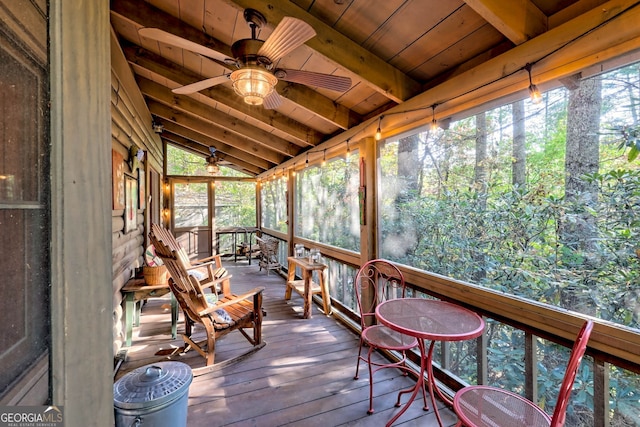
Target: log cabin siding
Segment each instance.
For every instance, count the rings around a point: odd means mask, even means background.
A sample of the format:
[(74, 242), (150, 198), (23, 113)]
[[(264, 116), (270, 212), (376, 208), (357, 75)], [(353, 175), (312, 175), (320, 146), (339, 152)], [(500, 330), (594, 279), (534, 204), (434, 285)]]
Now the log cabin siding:
[[(151, 169), (162, 174), (162, 142), (152, 129), (152, 118), (145, 105), (132, 73), (119, 47), (112, 30), (111, 38), (111, 149), (121, 156), (113, 159), (122, 159), (122, 166), (126, 174), (137, 179), (138, 183), (145, 186), (143, 194), (148, 196), (151, 192), (149, 175)], [(130, 278), (134, 276), (136, 269), (144, 265), (143, 255), (147, 240), (146, 236), (148, 225), (146, 219), (151, 216), (145, 211), (149, 205), (144, 199), (140, 208), (136, 209), (136, 227), (133, 231), (125, 232), (124, 210), (117, 206), (113, 206), (111, 226), (112, 234), (112, 279), (113, 301), (113, 350), (114, 356), (123, 347), (125, 339), (123, 298), (121, 290)], [(144, 150), (145, 156), (136, 171), (131, 169), (127, 161), (130, 155), (129, 150), (132, 145)], [(153, 205), (159, 207), (160, 203)]]

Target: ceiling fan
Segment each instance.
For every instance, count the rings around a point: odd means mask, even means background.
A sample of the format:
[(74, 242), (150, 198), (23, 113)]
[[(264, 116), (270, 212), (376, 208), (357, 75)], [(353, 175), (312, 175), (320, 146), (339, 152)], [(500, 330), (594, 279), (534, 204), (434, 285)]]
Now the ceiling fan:
[(205, 164), (207, 172), (211, 175), (218, 175), (220, 171), (219, 165), (230, 165), (231, 163), (220, 158), (217, 154), (217, 149), (211, 145), (209, 148), (210, 154), (205, 160)]
[(233, 58), (202, 45), (190, 41), (157, 28), (140, 28), (139, 35), (188, 50), (224, 63), (237, 69), (230, 73), (204, 80), (174, 89), (173, 92), (179, 94), (190, 94), (231, 80), (236, 93), (242, 97), (246, 103), (253, 105), (263, 105), (268, 109), (274, 109), (281, 105), (282, 99), (274, 89), (278, 81), (281, 80), (343, 92), (351, 88), (351, 78), (302, 70), (274, 68), (277, 61), (303, 44), (316, 35), (312, 27), (302, 20), (285, 16), (266, 40), (261, 40), (256, 37), (257, 30), (266, 25), (266, 17), (254, 9), (244, 9), (244, 18), (251, 29), (251, 38), (238, 40), (231, 46)]

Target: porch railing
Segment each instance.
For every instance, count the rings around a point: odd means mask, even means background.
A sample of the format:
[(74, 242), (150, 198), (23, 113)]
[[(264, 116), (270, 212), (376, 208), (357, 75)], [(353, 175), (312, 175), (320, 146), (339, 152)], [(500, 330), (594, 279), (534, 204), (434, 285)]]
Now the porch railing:
[[(399, 266), (414, 294), (446, 300), (468, 307), (487, 318), (488, 322), (511, 328), (523, 337), (519, 341), (524, 348), (513, 349), (522, 355), (521, 367), (523, 372), (522, 394), (531, 400), (538, 401), (538, 352), (540, 339), (566, 347), (568, 352), (578, 331), (587, 316), (561, 309), (404, 266)], [(628, 415), (624, 425), (639, 425), (640, 406), (637, 394), (640, 390), (636, 389), (631, 392), (635, 400), (612, 395), (612, 376), (627, 370), (637, 384), (640, 371), (640, 332), (606, 321), (596, 319), (596, 324), (590, 340), (583, 364), (590, 364), (591, 373), (589, 391), (592, 395), (591, 406), (594, 426), (601, 427), (618, 425), (617, 420), (612, 420), (613, 408), (618, 416)], [(358, 254), (296, 238), (295, 243), (303, 243), (308, 247), (320, 248), (325, 262), (328, 266), (328, 276), (334, 309), (338, 309), (340, 313), (338, 317), (351, 327), (356, 327), (355, 302), (352, 290), (353, 280), (361, 258)], [(486, 337), (481, 337), (464, 349), (446, 344), (437, 346), (438, 363), (434, 371), (434, 375), (446, 392), (453, 393), (467, 383), (457, 373), (452, 371), (452, 366), (458, 364), (463, 351), (473, 350), (474, 376), (478, 383), (487, 383), (490, 371), (490, 357)], [(282, 240), (281, 263), (286, 266), (288, 242), (275, 233), (271, 235)], [(417, 352), (411, 356), (415, 363), (419, 363)]]

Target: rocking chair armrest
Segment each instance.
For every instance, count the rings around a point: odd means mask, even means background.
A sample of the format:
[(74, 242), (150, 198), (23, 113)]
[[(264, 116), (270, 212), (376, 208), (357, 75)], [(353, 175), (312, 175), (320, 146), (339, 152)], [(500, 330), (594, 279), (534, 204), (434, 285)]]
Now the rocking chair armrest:
[[(218, 267), (216, 265), (216, 261), (214, 260), (205, 261), (203, 262), (199, 262), (202, 260), (195, 260), (197, 261), (193, 261), (191, 266), (185, 268), (188, 270), (200, 268), (208, 267), (212, 264), (214, 267)], [(208, 260), (208, 258), (203, 259)]]
[(204, 310), (198, 313), (201, 316), (209, 314), (219, 309), (236, 303), (241, 300), (248, 299), (258, 294), (262, 293), (265, 289), (265, 287), (256, 287), (250, 291), (233, 297), (233, 299), (227, 300), (223, 302), (220, 301)]
[(193, 260), (192, 263), (193, 265), (202, 266), (202, 264), (208, 263), (215, 262), (216, 255), (214, 255), (212, 256), (196, 260)]
[(225, 272), (223, 276), (215, 278), (215, 275), (218, 269), (217, 261), (213, 260), (211, 261), (195, 265), (188, 266), (184, 266), (184, 267), (188, 274), (191, 271), (201, 269), (206, 269), (207, 277), (200, 280), (202, 286), (208, 286), (219, 283), (219, 279), (228, 275), (228, 272)]
[(211, 288), (216, 286), (217, 285), (222, 283), (231, 278), (232, 278), (232, 274), (227, 273), (226, 274), (218, 278), (213, 279), (207, 278), (203, 279), (200, 283), (200, 287), (203, 289)]

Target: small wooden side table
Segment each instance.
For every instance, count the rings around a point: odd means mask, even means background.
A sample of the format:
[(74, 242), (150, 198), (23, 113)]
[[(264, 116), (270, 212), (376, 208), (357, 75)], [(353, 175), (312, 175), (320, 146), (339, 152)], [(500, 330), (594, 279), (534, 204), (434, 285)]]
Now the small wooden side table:
[[(140, 318), (140, 313), (137, 307), (137, 303), (148, 298), (163, 296), (171, 291), (168, 284), (160, 285), (146, 285), (144, 279), (130, 279), (120, 291), (124, 294), (125, 304), (125, 329), (126, 347), (131, 346), (133, 326), (139, 326)], [(171, 314), (172, 328), (171, 326), (172, 339), (176, 339), (177, 335), (178, 307), (177, 301), (172, 293), (171, 298)]]
[[(323, 302), (323, 307), (325, 315), (331, 315), (331, 303), (327, 280), (325, 276), (327, 266), (321, 263), (312, 263), (306, 258), (288, 257), (288, 274), (287, 285), (285, 293), (285, 300), (290, 300), (293, 289), (303, 297), (304, 303), (303, 314), (303, 318), (312, 318), (311, 304), (313, 294), (321, 294)], [(302, 280), (295, 280), (295, 276), (296, 266), (301, 267), (303, 278)], [(312, 278), (314, 270), (318, 272), (319, 283), (313, 282)]]

